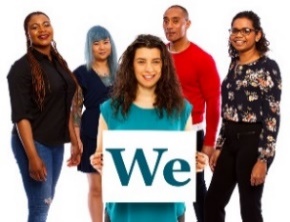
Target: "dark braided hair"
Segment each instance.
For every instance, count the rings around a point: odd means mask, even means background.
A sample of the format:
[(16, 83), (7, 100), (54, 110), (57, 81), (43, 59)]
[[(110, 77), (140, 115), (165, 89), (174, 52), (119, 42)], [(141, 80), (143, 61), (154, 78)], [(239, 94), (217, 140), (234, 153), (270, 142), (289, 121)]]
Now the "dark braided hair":
[[(44, 106), (44, 101), (46, 93), (45, 80), (46, 76), (41, 67), (38, 61), (35, 57), (33, 53), (32, 54), (33, 50), (32, 43), (28, 35), (28, 24), (32, 16), (37, 15), (43, 15), (47, 17), (49, 20), (49, 18), (45, 13), (38, 11), (31, 13), (27, 15), (24, 21), (24, 28), (26, 37), (27, 53), (29, 63), (30, 63), (32, 79), (33, 90), (35, 98), (35, 100), (40, 110), (42, 110)], [(55, 56), (57, 60), (61, 65), (70, 75), (73, 79), (77, 86), (77, 90), (80, 90), (77, 80), (73, 74), (68, 67), (67, 63), (59, 53), (57, 50), (55, 41), (52, 41), (51, 54)], [(50, 84), (46, 80), (48, 88), (49, 90), (50, 88)], [(77, 100), (78, 102), (78, 98), (74, 98)], [(76, 96), (78, 95), (76, 92)]]

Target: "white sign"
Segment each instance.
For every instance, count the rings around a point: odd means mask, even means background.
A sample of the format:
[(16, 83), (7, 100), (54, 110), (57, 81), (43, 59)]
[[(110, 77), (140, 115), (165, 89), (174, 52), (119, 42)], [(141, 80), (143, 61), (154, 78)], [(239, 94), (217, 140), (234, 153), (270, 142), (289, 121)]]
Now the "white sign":
[(103, 136), (103, 160), (102, 179), (103, 201), (110, 202), (194, 202), (196, 191), (196, 167), (195, 163), (196, 143), (196, 131), (143, 131), (139, 130), (135, 131), (120, 131), (114, 130), (112, 131), (104, 131)]

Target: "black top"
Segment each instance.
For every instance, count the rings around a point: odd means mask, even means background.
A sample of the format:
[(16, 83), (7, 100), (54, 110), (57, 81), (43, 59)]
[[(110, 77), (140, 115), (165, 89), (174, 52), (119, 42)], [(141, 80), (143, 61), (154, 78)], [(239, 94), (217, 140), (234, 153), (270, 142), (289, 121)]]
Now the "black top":
[[(278, 64), (273, 60), (266, 56), (262, 56), (258, 60), (248, 64), (242, 65), (238, 65), (236, 60), (232, 61), (229, 68), (228, 74), (222, 82), (222, 111), (221, 113), (223, 120), (238, 122), (253, 123), (262, 123), (262, 129), (261, 134), (259, 137), (259, 141), (258, 154), (260, 159), (267, 159), (273, 157), (275, 152), (276, 141), (279, 129), (280, 121), (280, 102), (282, 86), (281, 76)], [(222, 124), (217, 143), (217, 147), (221, 147), (225, 140), (224, 133), (224, 124)]]
[[(33, 90), (31, 68), (29, 63), (27, 54), (22, 57), (12, 65), (7, 77), (8, 80), (12, 115), (12, 122), (16, 123), (23, 119), (29, 120), (32, 126), (33, 136), (35, 140), (45, 145), (53, 146), (54, 145), (59, 145), (69, 141), (68, 123), (72, 99), (76, 89), (76, 86), (69, 73), (66, 72), (59, 63), (56, 58), (52, 57), (52, 61), (45, 55), (35, 50), (34, 49), (33, 54), (40, 64), (45, 76), (46, 95), (44, 101), (44, 106), (42, 112), (38, 107), (34, 98), (34, 94)], [(13, 133), (16, 133), (16, 129), (14, 124)]]
[(100, 110), (100, 106), (103, 102), (109, 98), (109, 94), (111, 89), (111, 83), (106, 86), (98, 75), (93, 69), (87, 70), (86, 65), (80, 65), (74, 72), (79, 84), (82, 89), (83, 97), (83, 104), (85, 108), (81, 118), (81, 133), (95, 140), (98, 133), (98, 125)]

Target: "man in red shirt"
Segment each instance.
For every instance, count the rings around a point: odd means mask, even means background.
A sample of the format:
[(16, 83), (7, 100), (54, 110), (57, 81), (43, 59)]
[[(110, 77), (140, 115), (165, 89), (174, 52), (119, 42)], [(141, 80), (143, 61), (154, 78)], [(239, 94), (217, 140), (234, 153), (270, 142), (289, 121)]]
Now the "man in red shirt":
[[(197, 150), (206, 154), (210, 157), (214, 150), (215, 143), (220, 114), (220, 78), (214, 61), (211, 55), (206, 52), (187, 38), (187, 30), (190, 26), (191, 23), (189, 19), (188, 11), (183, 7), (179, 5), (173, 5), (166, 10), (163, 17), (163, 28), (168, 42), (168, 50), (171, 52), (179, 79), (182, 87), (185, 98), (193, 105), (192, 117), (193, 121), (193, 128), (197, 130)], [(204, 200), (207, 190), (204, 178), (204, 172), (199, 172), (196, 179), (197, 185), (196, 202), (193, 204), (198, 222), (204, 222)]]

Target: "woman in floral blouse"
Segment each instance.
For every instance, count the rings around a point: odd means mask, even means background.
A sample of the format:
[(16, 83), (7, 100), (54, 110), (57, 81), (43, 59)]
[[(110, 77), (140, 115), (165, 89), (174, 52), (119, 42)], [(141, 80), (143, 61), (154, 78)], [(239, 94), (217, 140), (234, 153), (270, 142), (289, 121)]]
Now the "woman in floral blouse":
[(244, 222), (262, 222), (261, 201), (265, 179), (269, 168), (275, 156), (275, 148), (279, 127), (280, 119), (281, 78), (278, 64), (266, 55), (269, 50), (269, 42), (265, 37), (258, 15), (251, 11), (244, 11), (237, 14), (232, 20), (229, 38), (229, 54), (232, 59), (228, 73), (222, 84), (222, 123), (216, 146), (216, 150), (210, 160), (210, 166), (213, 172), (212, 180), (207, 194), (205, 206), (206, 222), (225, 222), (225, 208), (230, 199), (232, 193), (237, 183), (240, 197), (241, 217)]

